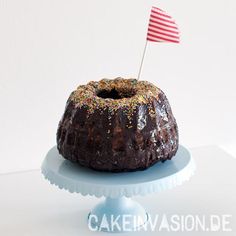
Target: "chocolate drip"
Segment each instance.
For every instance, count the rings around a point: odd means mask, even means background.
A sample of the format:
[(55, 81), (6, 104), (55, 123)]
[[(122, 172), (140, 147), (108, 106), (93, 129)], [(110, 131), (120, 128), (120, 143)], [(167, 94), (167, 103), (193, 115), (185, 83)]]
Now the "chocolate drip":
[(59, 124), (57, 135), (57, 146), (60, 153), (63, 157), (71, 161), (96, 170), (117, 172), (143, 170), (149, 167), (159, 161), (165, 161), (172, 158), (175, 154), (178, 148), (178, 130), (176, 122), (171, 110), (169, 103), (164, 93), (158, 88), (158, 95), (150, 97), (146, 103), (138, 104), (132, 109), (132, 113), (127, 112), (127, 109), (121, 107), (115, 110), (111, 111), (109, 107), (104, 106), (102, 110), (97, 107), (92, 112), (85, 106), (80, 106), (70, 97), (67, 102), (65, 112)]

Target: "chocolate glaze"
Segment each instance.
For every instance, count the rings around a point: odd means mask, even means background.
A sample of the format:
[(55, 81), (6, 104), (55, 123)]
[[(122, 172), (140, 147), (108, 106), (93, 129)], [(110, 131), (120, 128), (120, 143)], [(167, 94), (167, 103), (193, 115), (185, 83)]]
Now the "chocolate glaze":
[[(172, 158), (175, 154), (178, 148), (178, 130), (176, 121), (173, 115), (168, 101), (164, 93), (160, 90), (158, 96), (152, 98), (151, 103), (139, 105), (132, 113), (131, 117), (127, 117), (126, 113), (123, 109), (119, 109), (111, 114), (108, 108), (102, 110), (94, 109), (94, 112), (89, 114), (87, 108), (82, 106), (78, 108), (73, 100), (69, 98), (67, 102), (64, 114), (59, 124), (57, 135), (57, 146), (60, 154), (65, 158), (71, 161), (96, 170), (116, 172), (143, 170), (149, 167), (159, 161), (165, 161)], [(150, 113), (150, 106), (153, 108), (154, 115)]]

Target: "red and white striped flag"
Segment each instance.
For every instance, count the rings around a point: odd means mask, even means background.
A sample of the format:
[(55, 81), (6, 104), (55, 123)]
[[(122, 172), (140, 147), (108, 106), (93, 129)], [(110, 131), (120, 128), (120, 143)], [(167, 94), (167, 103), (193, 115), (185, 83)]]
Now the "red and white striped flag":
[(166, 42), (179, 43), (180, 41), (180, 36), (178, 27), (172, 17), (165, 12), (159, 8), (155, 7), (152, 7), (150, 17), (148, 28), (147, 36), (145, 45), (141, 62), (138, 74), (138, 80), (139, 80), (145, 55), (148, 41), (155, 42)]
[(148, 28), (147, 37), (147, 41), (158, 42), (166, 42), (179, 43), (180, 41), (179, 32), (178, 27), (175, 22), (170, 15), (169, 15), (162, 10), (156, 7), (152, 7), (151, 12)]

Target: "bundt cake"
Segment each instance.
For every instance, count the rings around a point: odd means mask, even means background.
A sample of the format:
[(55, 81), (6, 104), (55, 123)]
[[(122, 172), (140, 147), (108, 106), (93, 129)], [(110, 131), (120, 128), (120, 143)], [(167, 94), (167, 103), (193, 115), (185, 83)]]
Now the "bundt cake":
[(102, 171), (120, 172), (127, 171), (143, 170), (160, 161), (164, 161), (172, 158), (178, 150), (178, 129), (168, 101), (163, 91), (147, 81), (139, 81), (135, 79), (129, 79), (117, 78), (113, 80), (103, 79), (97, 82), (91, 81), (86, 85), (82, 85), (72, 92), (67, 102), (64, 114), (59, 123), (57, 134), (57, 147), (60, 153), (64, 158), (83, 166)]

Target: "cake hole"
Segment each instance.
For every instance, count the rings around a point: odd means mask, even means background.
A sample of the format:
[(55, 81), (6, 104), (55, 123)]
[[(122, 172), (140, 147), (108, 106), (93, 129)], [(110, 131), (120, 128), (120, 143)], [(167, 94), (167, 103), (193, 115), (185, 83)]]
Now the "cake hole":
[(133, 90), (120, 91), (115, 89), (111, 89), (113, 90), (101, 90), (97, 92), (97, 96), (105, 99), (108, 98), (112, 99), (116, 99), (129, 98), (135, 95), (135, 91)]

